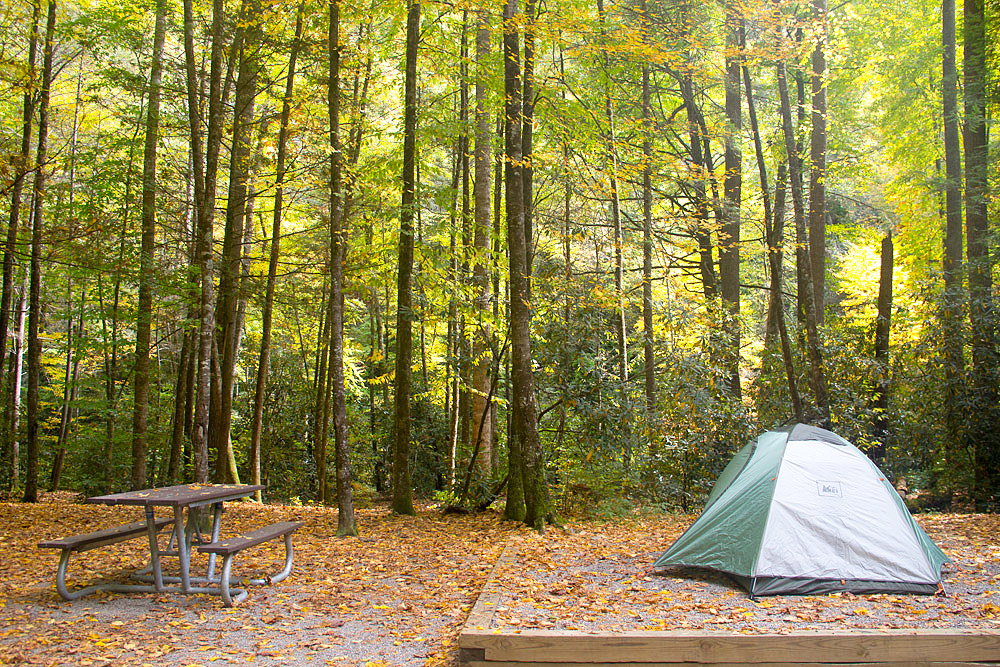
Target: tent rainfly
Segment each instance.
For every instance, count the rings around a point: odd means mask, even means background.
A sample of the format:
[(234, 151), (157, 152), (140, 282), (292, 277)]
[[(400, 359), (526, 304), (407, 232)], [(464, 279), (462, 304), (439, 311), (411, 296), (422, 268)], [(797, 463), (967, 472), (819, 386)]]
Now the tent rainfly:
[(717, 479), (700, 518), (654, 563), (655, 568), (676, 565), (705, 567), (730, 574), (753, 596), (842, 592), (863, 593), (934, 593), (941, 589), (940, 568), (948, 559), (910, 515), (903, 502), (883, 473), (856, 447), (828, 430), (800, 424), (762, 434), (737, 453)]

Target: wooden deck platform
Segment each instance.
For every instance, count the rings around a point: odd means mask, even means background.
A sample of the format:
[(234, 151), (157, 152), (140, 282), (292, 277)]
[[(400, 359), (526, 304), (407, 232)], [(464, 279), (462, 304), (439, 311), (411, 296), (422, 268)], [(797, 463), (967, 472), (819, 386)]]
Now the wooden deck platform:
[[(460, 662), (467, 667), (579, 667), (586, 664), (595, 667), (622, 667), (626, 665), (640, 665), (644, 667), (697, 667), (705, 664), (723, 667), (852, 667), (975, 667), (1000, 666), (1000, 630), (924, 629), (887, 630), (797, 631), (786, 633), (744, 635), (723, 631), (663, 631), (599, 632), (499, 629), (491, 628), (492, 619), (501, 595), (491, 589), (492, 574), (480, 595), (459, 638)], [(505, 549), (494, 569), (494, 574), (510, 556)]]

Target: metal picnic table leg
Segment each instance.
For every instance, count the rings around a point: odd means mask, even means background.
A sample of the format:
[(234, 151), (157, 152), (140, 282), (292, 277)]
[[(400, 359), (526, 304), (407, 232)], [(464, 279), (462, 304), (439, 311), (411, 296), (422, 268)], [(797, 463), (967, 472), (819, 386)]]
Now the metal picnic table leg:
[(145, 514), (150, 552), (150, 564), (152, 571), (155, 587), (158, 592), (164, 591), (161, 566), (160, 561), (160, 552), (158, 542), (158, 532), (152, 506), (146, 506), (145, 510)]
[[(213, 520), (211, 536), (211, 543), (217, 542), (219, 538), (223, 505), (221, 502), (213, 503)], [(207, 575), (209, 581), (213, 580), (214, 576), (217, 556), (214, 552), (209, 555), (209, 561)]]
[[(184, 511), (182, 506), (175, 506), (174, 513), (175, 529), (179, 535), (177, 547), (179, 561), (181, 584), (184, 592), (190, 592), (190, 572), (191, 526), (185, 526), (184, 517)], [(191, 524), (191, 513), (189, 509), (188, 523)]]

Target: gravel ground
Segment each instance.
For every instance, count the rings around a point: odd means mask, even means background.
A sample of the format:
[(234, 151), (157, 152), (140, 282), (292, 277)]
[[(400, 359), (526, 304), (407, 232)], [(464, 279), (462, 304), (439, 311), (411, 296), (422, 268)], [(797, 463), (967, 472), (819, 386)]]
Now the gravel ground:
[(695, 517), (660, 517), (602, 526), (576, 525), (565, 535), (540, 539), (532, 534), (515, 538), (490, 590), (499, 595), (491, 627), (508, 629), (531, 628), (590, 631), (700, 629), (750, 633), (818, 629), (967, 628), (1000, 630), (1000, 547), (995, 538), (1000, 521), (993, 515), (926, 515), (918, 519), (953, 561), (943, 569), (944, 595), (876, 595), (774, 596), (753, 600), (726, 575), (692, 568), (674, 568), (653, 572), (649, 566)]
[[(276, 520), (298, 520), (306, 523), (295, 535), (295, 568), (289, 578), (275, 585), (252, 588), (248, 600), (228, 610), (217, 596), (165, 594), (99, 594), (68, 602), (58, 597), (53, 584), (58, 554), (34, 547), (41, 540), (136, 520), (134, 509), (78, 505), (58, 498), (38, 505), (0, 504), (0, 665), (104, 665), (182, 667), (234, 664), (273, 665), (443, 665), (455, 662), (458, 634), (509, 534), (521, 530), (501, 523), (493, 513), (472, 517), (441, 516), (438, 510), (425, 506), (416, 517), (392, 517), (383, 506), (358, 511), (359, 538), (336, 538), (336, 509), (228, 504), (223, 529), (244, 531)], [(123, 581), (146, 560), (143, 539), (75, 555), (70, 567), (70, 586), (104, 580)], [(234, 575), (250, 574), (246, 570), (274, 572), (281, 568), (285, 550), (279, 541), (244, 553), (234, 561)], [(205, 556), (199, 555), (192, 565), (192, 572), (205, 567)]]

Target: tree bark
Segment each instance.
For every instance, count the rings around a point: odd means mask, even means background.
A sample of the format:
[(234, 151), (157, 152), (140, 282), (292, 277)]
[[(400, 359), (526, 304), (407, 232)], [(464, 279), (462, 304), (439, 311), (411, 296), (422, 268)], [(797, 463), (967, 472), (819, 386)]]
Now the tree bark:
[(742, 155), (740, 135), (742, 125), (740, 72), (741, 64), (740, 48), (743, 42), (743, 27), (736, 6), (728, 6), (726, 18), (726, 50), (725, 107), (728, 126), (725, 136), (725, 174), (723, 182), (724, 199), (723, 206), (724, 222), (719, 234), (719, 267), (720, 291), (725, 307), (723, 314), (728, 335), (723, 356), (726, 361), (727, 382), (730, 394), (737, 399), (741, 398), (740, 365), (741, 334), (740, 329), (740, 244), (742, 169)]
[(154, 257), (156, 206), (156, 169), (160, 108), (163, 50), (166, 26), (166, 0), (157, 0), (152, 61), (150, 73), (145, 134), (142, 185), (141, 240), (135, 350), (131, 488), (137, 490), (146, 487), (146, 460), (148, 448), (146, 436), (149, 407), (151, 321), (152, 317), (152, 297), (154, 274)]
[(510, 322), (512, 347), (513, 419), (523, 461), (523, 478), (526, 525), (542, 530), (549, 513), (549, 500), (544, 468), (545, 462), (537, 428), (537, 409), (531, 363), (530, 325), (531, 311), (528, 292), (527, 253), (523, 213), (524, 202), (521, 177), (521, 92), (517, 0), (509, 0), (504, 8), (503, 40), (504, 46), (506, 135), (505, 148), (506, 213), (507, 217), (510, 287)]
[(414, 515), (409, 465), (410, 435), (410, 398), (412, 346), (412, 327), (411, 282), (414, 250), (415, 180), (417, 108), (417, 62), (420, 20), (420, 2), (412, 0), (408, 9), (405, 63), (404, 102), (404, 142), (397, 287), (397, 319), (395, 375), (394, 422), (395, 441), (392, 476), (392, 511), (398, 514)]
[(943, 256), (944, 302), (942, 313), (943, 347), (945, 378), (945, 418), (948, 426), (942, 451), (945, 469), (954, 470), (959, 462), (965, 421), (962, 415), (965, 367), (962, 315), (964, 301), (963, 284), (963, 256), (962, 171), (961, 163), (960, 120), (958, 106), (958, 76), (956, 60), (956, 0), (942, 0), (942, 94), (945, 162), (945, 227)]
[(26, 462), (25, 488), (23, 502), (37, 502), (38, 497), (39, 417), (39, 385), (41, 370), (41, 341), (39, 334), (41, 311), (40, 297), (41, 287), (41, 249), (44, 218), (43, 206), (45, 197), (49, 105), (53, 73), (54, 33), (57, 13), (56, 0), (49, 0), (43, 56), (42, 82), (39, 103), (38, 140), (36, 156), (37, 167), (34, 183), (34, 210), (32, 224), (28, 326), (28, 366)]
[(331, 392), (335, 442), (335, 467), (338, 514), (337, 536), (357, 535), (351, 484), (350, 448), (346, 409), (346, 398), (344, 372), (344, 326), (343, 265), (347, 247), (348, 233), (343, 223), (345, 202), (342, 174), (342, 150), (340, 138), (340, 62), (341, 58), (340, 35), (339, 0), (331, 0), (330, 7), (328, 42), (330, 76), (328, 86), (328, 101), (331, 153), (330, 207), (330, 250), (331, 262), (329, 318), (331, 322), (329, 381)]
[(819, 31), (811, 58), (812, 68), (811, 86), (812, 90), (812, 124), (810, 146), (809, 242), (811, 267), (811, 282), (813, 289), (813, 304), (817, 326), (821, 326), (824, 320), (826, 200), (827, 101), (826, 78), (827, 0), (812, 0), (813, 18), (819, 23)]
[(991, 251), (988, 212), (988, 157), (987, 104), (986, 14), (984, 0), (964, 0), (964, 121), (966, 234), (969, 286), (972, 356), (970, 441), (975, 449), (975, 464), (974, 497), (978, 510), (995, 509), (1000, 488), (1000, 431), (996, 427), (998, 418), (997, 395), (997, 355), (994, 313)]
[[(304, 2), (299, 5), (296, 18), (295, 35), (291, 48), (284, 92), (277, 145), (274, 206), (267, 282), (262, 317), (262, 333), (254, 396), (249, 462), (251, 474), (251, 484), (259, 485), (261, 478), (261, 440), (263, 405), (269, 366), (273, 312), (273, 302), (280, 249), (284, 179), (286, 171), (287, 141), (298, 53), (301, 46), (303, 26)], [(263, 501), (259, 491), (254, 495), (257, 502)]]
[[(780, 339), (782, 355), (794, 417), (798, 422), (802, 422), (804, 417), (801, 400), (797, 386), (790, 342), (785, 323), (782, 289), (781, 244), (775, 232), (774, 211), (771, 206), (768, 178), (756, 110), (751, 79), (748, 67), (744, 65), (742, 69), (746, 91), (748, 111), (758, 167), (763, 203), (764, 215), (765, 243), (770, 276), (769, 307), (769, 316), (773, 316)], [(778, 168), (778, 189), (784, 178), (784, 171)], [(782, 201), (782, 216), (784, 214)]]
[(472, 432), (479, 434), (473, 448), (479, 448), (476, 464), (483, 475), (490, 475), (493, 449), (492, 429), (484, 426), (482, 420), (491, 420), (486, 401), (492, 386), (490, 371), (493, 359), (490, 353), (492, 336), (490, 303), (492, 298), (489, 267), (490, 251), (491, 139), (490, 116), (486, 106), (487, 90), (486, 61), (489, 57), (490, 43), (489, 12), (480, 9), (475, 43), (476, 53), (475, 113), (476, 127), (474, 154), (474, 256), (473, 279), (476, 290), (474, 339), (472, 356), (473, 376)]
[[(642, 202), (643, 218), (643, 305), (645, 398), (647, 414), (652, 414), (655, 403), (655, 374), (652, 285), (652, 147), (653, 123), (651, 111), (650, 64), (644, 61), (642, 68), (642, 102), (643, 142), (642, 148), (643, 162)], [(648, 45), (650, 41), (647, 0), (641, 0), (640, 6), (643, 42)]]
[(0, 298), (0, 386), (2, 386), (3, 361), (6, 357), (6, 351), (15, 268), (14, 264), (21, 207), (23, 188), (27, 176), (31, 152), (32, 126), (35, 108), (34, 83), (41, 5), (41, 0), (33, 0), (31, 26), (29, 33), (29, 40), (27, 70), (31, 79), (23, 96), (21, 150), (15, 165), (15, 174), (11, 189), (11, 204), (9, 215), (6, 241), (3, 257), (2, 294)]
[[(801, 294), (806, 327), (807, 351), (810, 373), (810, 382), (820, 415), (820, 422), (824, 425), (830, 425), (830, 409), (815, 311), (812, 296), (809, 255), (809, 248), (803, 243), (796, 243), (798, 282), (802, 287)], [(784, 63), (778, 63), (777, 75), (785, 146), (789, 164), (789, 177), (791, 184), (793, 207), (797, 238), (805, 234), (805, 213), (803, 199), (801, 173), (801, 162), (797, 151), (791, 117), (791, 109), (787, 87), (787, 79)]]
[(893, 244), (890, 232), (882, 241), (879, 286), (877, 305), (877, 318), (875, 327), (874, 354), (876, 375), (873, 396), (874, 417), (873, 422), (873, 444), (867, 454), (879, 467), (883, 464), (886, 454), (889, 436), (888, 400), (890, 384), (890, 348), (891, 316), (893, 296)]

